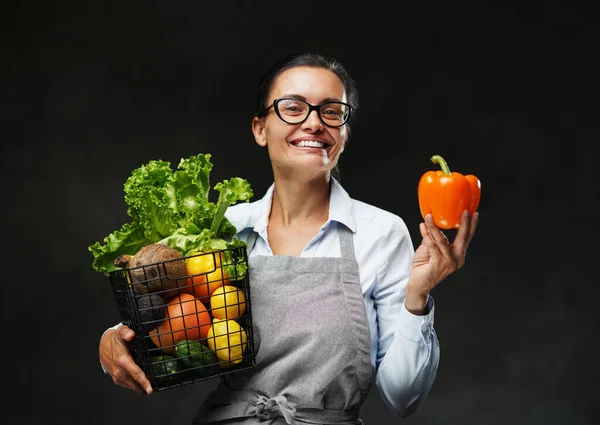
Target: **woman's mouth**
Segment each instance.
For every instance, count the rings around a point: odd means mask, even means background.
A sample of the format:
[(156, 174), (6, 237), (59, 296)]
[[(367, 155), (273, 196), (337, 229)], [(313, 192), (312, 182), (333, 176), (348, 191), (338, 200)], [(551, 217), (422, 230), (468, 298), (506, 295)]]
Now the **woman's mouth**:
[(292, 145), (296, 147), (315, 148), (319, 148), (321, 149), (326, 147), (326, 144), (322, 142), (311, 140), (302, 140), (295, 142), (291, 142)]

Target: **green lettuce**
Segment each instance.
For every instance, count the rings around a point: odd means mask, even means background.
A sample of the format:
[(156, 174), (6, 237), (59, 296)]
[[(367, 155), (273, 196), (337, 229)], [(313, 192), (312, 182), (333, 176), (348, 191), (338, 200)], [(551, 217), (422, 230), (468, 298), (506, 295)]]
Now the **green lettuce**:
[[(249, 202), (254, 193), (246, 179), (235, 177), (218, 183), (212, 188), (220, 193), (216, 203), (209, 201), (210, 189), (210, 175), (213, 165), (210, 161), (211, 154), (199, 154), (181, 160), (174, 172), (169, 162), (160, 160), (152, 160), (134, 170), (124, 185), (127, 214), (132, 220), (104, 238), (102, 242), (96, 242), (88, 247), (94, 257), (92, 265), (94, 269), (107, 275), (118, 268), (113, 264), (120, 255), (135, 255), (143, 246), (154, 243), (162, 243), (167, 244), (186, 256), (198, 251), (217, 250), (226, 250), (246, 246), (243, 242), (234, 237), (236, 229), (224, 215), (228, 207), (238, 202)], [(230, 251), (225, 251), (225, 261), (223, 265), (231, 279), (244, 276), (248, 268), (242, 258), (234, 259)]]

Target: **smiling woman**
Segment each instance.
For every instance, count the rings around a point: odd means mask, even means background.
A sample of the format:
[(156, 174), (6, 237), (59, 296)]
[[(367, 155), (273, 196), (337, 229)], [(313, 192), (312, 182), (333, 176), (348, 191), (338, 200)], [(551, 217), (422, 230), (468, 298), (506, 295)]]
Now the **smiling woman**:
[[(253, 122), (253, 131), (257, 142), (260, 146), (268, 147), (274, 173), (281, 173), (285, 175), (300, 173), (309, 177), (315, 173), (328, 171), (336, 165), (348, 137), (348, 131), (345, 125), (351, 117), (352, 106), (348, 103), (344, 84), (335, 73), (325, 68), (310, 66), (297, 66), (284, 71), (271, 88), (267, 102), (268, 106), (260, 110)], [(298, 167), (295, 161), (302, 161), (305, 167)], [(288, 133), (290, 125), (297, 131)]]
[[(225, 214), (237, 231), (236, 236), (247, 244), (254, 328), (260, 337), (255, 368), (236, 372), (222, 380), (201, 406), (193, 424), (249, 424), (269, 419), (276, 425), (298, 423), (360, 424), (359, 414), (373, 382), (389, 411), (403, 417), (412, 414), (422, 405), (434, 383), (439, 360), (439, 343), (433, 326), (434, 303), (430, 293), (440, 282), (464, 264), (465, 253), (478, 223), (478, 214), (464, 214), (454, 242), (449, 241), (428, 215), (420, 226), (422, 242), (415, 252), (409, 232), (401, 216), (354, 199), (345, 191), (333, 173), (350, 135), (351, 122), (358, 108), (358, 96), (354, 82), (344, 67), (335, 59), (311, 53), (283, 57), (258, 82), (256, 115), (252, 120), (252, 131), (257, 145), (267, 149), (273, 173), (273, 183), (261, 200), (231, 206)], [(140, 392), (148, 388), (148, 380), (128, 356), (127, 344), (133, 337), (131, 329), (122, 326), (104, 333), (100, 345), (100, 360), (116, 383)]]

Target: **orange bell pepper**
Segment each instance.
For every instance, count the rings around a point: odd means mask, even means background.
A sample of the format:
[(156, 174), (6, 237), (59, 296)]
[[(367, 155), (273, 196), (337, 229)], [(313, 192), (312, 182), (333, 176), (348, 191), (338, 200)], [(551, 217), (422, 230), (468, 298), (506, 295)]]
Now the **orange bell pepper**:
[(441, 170), (425, 172), (418, 183), (418, 195), (420, 211), (423, 218), (429, 213), (431, 213), (435, 224), (440, 228), (445, 229), (459, 228), (463, 211), (468, 209), (471, 215), (475, 213), (479, 205), (481, 193), (481, 182), (475, 175), (466, 175), (456, 172), (451, 172), (445, 160), (440, 155), (435, 155), (430, 158), (434, 164), (439, 164)]

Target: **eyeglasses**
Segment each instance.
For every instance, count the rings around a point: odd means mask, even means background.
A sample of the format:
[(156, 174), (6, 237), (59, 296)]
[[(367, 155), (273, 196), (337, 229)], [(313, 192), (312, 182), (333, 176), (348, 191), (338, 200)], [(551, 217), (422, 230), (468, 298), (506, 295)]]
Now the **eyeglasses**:
[(279, 98), (274, 100), (270, 106), (264, 109), (259, 116), (264, 116), (273, 107), (277, 115), (281, 120), (289, 124), (299, 124), (304, 122), (309, 116), (312, 111), (316, 110), (321, 121), (327, 126), (335, 128), (343, 126), (349, 119), (352, 111), (352, 107), (344, 102), (334, 101), (327, 102), (317, 105), (312, 105), (302, 100), (294, 98)]

